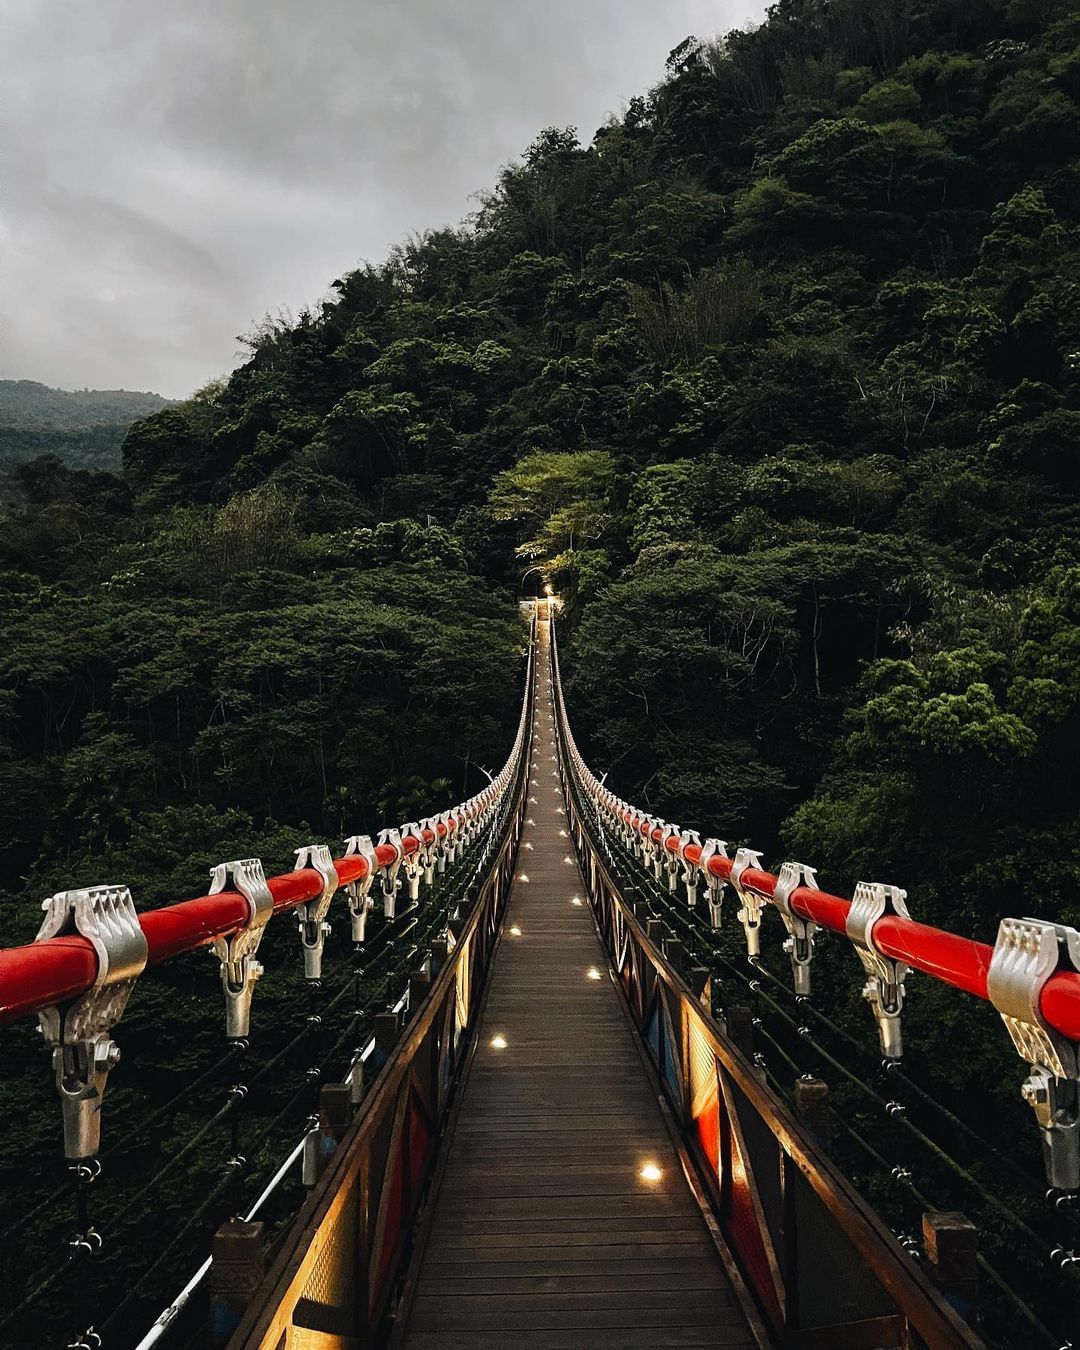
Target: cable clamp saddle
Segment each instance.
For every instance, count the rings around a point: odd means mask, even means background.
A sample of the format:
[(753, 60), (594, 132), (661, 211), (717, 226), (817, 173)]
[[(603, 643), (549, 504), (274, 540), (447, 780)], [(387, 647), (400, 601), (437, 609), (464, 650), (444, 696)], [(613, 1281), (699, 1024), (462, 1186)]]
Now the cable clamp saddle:
[(148, 945), (127, 887), (109, 885), (59, 892), (43, 902), (44, 917), (34, 942), (72, 935), (84, 936), (92, 945), (98, 960), (94, 986), (70, 1002), (39, 1011), (39, 1029), (52, 1050), (52, 1061), (62, 1108), (65, 1156), (72, 1161), (95, 1157), (100, 1149), (100, 1114), (109, 1071), (118, 1063), (121, 1053), (110, 1032), (121, 1017), (135, 983), (147, 963)]
[(257, 952), (266, 926), (273, 912), (273, 900), (267, 884), (262, 863), (259, 859), (243, 859), (221, 863), (210, 870), (210, 896), (231, 890), (238, 892), (247, 901), (249, 910), (247, 922), (238, 932), (215, 939), (211, 950), (219, 959), (225, 1000), (226, 1034), (231, 1039), (248, 1037), (250, 1027), (250, 1016), (254, 987), (264, 970), (257, 958)]

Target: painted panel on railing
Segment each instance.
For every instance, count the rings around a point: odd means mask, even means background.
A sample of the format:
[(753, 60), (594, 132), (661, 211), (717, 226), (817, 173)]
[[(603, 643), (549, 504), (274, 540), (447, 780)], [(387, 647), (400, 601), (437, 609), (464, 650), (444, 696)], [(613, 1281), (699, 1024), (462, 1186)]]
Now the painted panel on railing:
[(696, 1139), (711, 1167), (711, 1181), (718, 1186), (719, 1172), (719, 1126), (717, 1064), (710, 1042), (695, 1022), (690, 1021), (689, 1033), (690, 1112)]
[(763, 1235), (753, 1170), (737, 1115), (732, 1107), (731, 1093), (737, 1090), (726, 1076), (721, 1075), (722, 1103), (723, 1181), (722, 1193), (727, 1203), (726, 1224), (746, 1273), (770, 1322), (777, 1329), (784, 1327), (784, 1316), (777, 1287), (774, 1259)]
[(666, 989), (662, 988), (660, 1002), (663, 1015), (661, 1021), (663, 1036), (663, 1074), (673, 1101), (681, 1112), (683, 1091), (681, 1078), (679, 1050), (679, 1041), (675, 1033)]

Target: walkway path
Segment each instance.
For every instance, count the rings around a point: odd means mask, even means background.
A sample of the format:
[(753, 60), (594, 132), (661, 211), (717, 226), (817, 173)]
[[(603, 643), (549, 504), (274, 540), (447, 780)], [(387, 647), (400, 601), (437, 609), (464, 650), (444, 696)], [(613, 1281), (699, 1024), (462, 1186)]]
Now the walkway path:
[(507, 1347), (513, 1350), (628, 1347), (753, 1346), (752, 1338), (685, 1177), (632, 1038), (587, 908), (567, 829), (556, 768), (547, 625), (541, 622), (537, 707), (538, 723), (530, 785), (530, 817), (473, 1060), (454, 1133), (404, 1339), (406, 1350)]

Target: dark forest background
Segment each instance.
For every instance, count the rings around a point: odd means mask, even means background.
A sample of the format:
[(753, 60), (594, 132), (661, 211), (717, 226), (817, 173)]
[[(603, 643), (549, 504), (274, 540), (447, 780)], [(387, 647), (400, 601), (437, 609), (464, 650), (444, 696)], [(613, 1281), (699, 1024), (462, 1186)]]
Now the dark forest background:
[[(206, 867), (239, 846), (280, 866), (303, 835), (333, 838), (440, 807), (476, 785), (475, 764), (501, 762), (517, 713), (518, 596), (547, 580), (565, 600), (567, 691), (583, 752), (619, 793), (683, 824), (818, 865), (820, 881), (848, 893), (858, 878), (905, 885), (914, 916), (992, 942), (1000, 915), (1028, 913), (1080, 924), (1080, 203), (1080, 13), (1064, 0), (782, 0), (761, 28), (676, 48), (661, 84), (587, 139), (571, 127), (544, 130), (460, 227), (414, 236), (386, 260), (336, 279), (328, 299), (290, 322), (264, 321), (234, 374), (132, 425), (115, 475), (77, 460), (21, 469), (20, 498), (0, 527), (0, 821), (3, 941), (27, 941), (44, 894), (83, 882), (127, 880), (140, 907), (199, 891)], [(915, 1063), (941, 1070), (956, 1104), (998, 1079), (1012, 1104), (1022, 1071), (991, 1013), (924, 981), (912, 995)], [(23, 1167), (58, 1131), (44, 1054), (26, 1040), (35, 1098)], [(1034, 1150), (1034, 1129), (1017, 1100), (1016, 1131)]]

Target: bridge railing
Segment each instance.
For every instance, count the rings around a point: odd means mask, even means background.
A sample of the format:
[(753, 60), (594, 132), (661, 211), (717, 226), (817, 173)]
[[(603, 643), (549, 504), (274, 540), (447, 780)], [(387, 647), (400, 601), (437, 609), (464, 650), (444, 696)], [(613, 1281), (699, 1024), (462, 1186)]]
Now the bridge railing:
[[(127, 887), (111, 885), (61, 892), (44, 902), (45, 917), (34, 943), (0, 951), (0, 1024), (36, 1016), (52, 1057), (70, 1178), (20, 1216), (5, 1216), (0, 1235), (9, 1244), (53, 1218), (60, 1227), (69, 1194), (74, 1200), (75, 1232), (68, 1242), (58, 1235), (56, 1257), (19, 1284), (10, 1258), (0, 1313), (0, 1344), (27, 1343), (28, 1327), (68, 1321), (75, 1350), (125, 1343), (146, 1276), (161, 1287), (177, 1257), (198, 1246), (205, 1229), (230, 1213), (255, 1217), (275, 1189), (287, 1189), (298, 1162), (308, 1187), (387, 1057), (403, 1019), (410, 1024), (408, 1044), (415, 1040), (416, 1012), (445, 969), (461, 970), (463, 1007), (469, 1007), (467, 972), (484, 943), (466, 922), (493, 869), (504, 868), (530, 742), (533, 642), (517, 735), (503, 769), (475, 796), (451, 809), (368, 836), (351, 836), (337, 858), (325, 843), (302, 847), (291, 872), (267, 878), (259, 859), (240, 859), (215, 866), (207, 894), (159, 909), (137, 912)], [(154, 1111), (124, 1112), (124, 1131), (102, 1147), (103, 1104), (109, 1075), (119, 1059), (124, 1028), (113, 1034), (145, 969), (198, 949), (209, 949), (218, 966), (224, 1010), (225, 1051)], [(112, 1232), (90, 1213), (104, 1164), (122, 1164), (124, 1152), (173, 1113), (191, 1113), (200, 1087), (230, 1067), (245, 1077), (127, 1201), (112, 1206)], [(312, 996), (283, 1006), (280, 991), (271, 998), (272, 1011), (300, 1019), (297, 1032), (259, 1025), (260, 946), (272, 919), (287, 910), (297, 923), (303, 979)], [(228, 1145), (207, 1195), (161, 1246), (118, 1252), (114, 1240), (156, 1194), (167, 1213), (187, 1168), (203, 1166), (221, 1130)], [(241, 1203), (243, 1179), (291, 1120), (305, 1121), (304, 1132), (251, 1206)], [(324, 947), (338, 892), (345, 898), (354, 956), (323, 978)], [(212, 1267), (207, 1259), (139, 1344), (147, 1347), (172, 1334)], [(281, 1075), (304, 1044), (318, 1047), (295, 1092), (287, 1096)], [(245, 1138), (241, 1124), (257, 1083), (267, 1099), (259, 1129)], [(272, 1056), (259, 1068), (251, 1060), (252, 1023), (257, 1043), (267, 1029), (277, 1033)], [(102, 1297), (102, 1261), (127, 1275), (125, 1293)], [(225, 1240), (212, 1281), (228, 1264), (235, 1247)], [(344, 1015), (344, 1027), (331, 1043), (329, 1025)], [(338, 1065), (346, 1070), (343, 1082), (325, 1081)], [(219, 1317), (229, 1321), (230, 1300), (225, 1296)]]
[(403, 1029), (392, 1023), (368, 1092), (328, 1157), (323, 1174), (293, 1226), (284, 1234), (267, 1275), (241, 1298), (247, 1309), (229, 1344), (234, 1350), (274, 1350), (283, 1343), (368, 1346), (378, 1343), (396, 1300), (411, 1251), (414, 1225), (436, 1164), (438, 1145), (454, 1100), (454, 1090), (469, 1053), (490, 961), (498, 938), (527, 811), (527, 781), (532, 739), (533, 680), (531, 660), (521, 724), (499, 817), (474, 885), (455, 912), (447, 940), (436, 949), (423, 1001), (418, 1001)]
[[(828, 1089), (797, 1064), (801, 1047), (820, 1052), (822, 1062), (855, 1084), (859, 1115), (869, 1106), (886, 1114), (888, 1131), (923, 1143), (970, 1183), (972, 1174), (925, 1135), (895, 1098), (900, 1078), (900, 1018), (907, 965), (975, 993), (1000, 992), (1021, 967), (1030, 1017), (1052, 1016), (1070, 1030), (1078, 977), (1058, 955), (1072, 940), (1053, 926), (1024, 921), (994, 950), (907, 919), (901, 891), (860, 885), (852, 902), (817, 889), (810, 869), (789, 863), (773, 876), (747, 848), (730, 858), (721, 840), (706, 840), (619, 800), (588, 768), (573, 739), (555, 654), (563, 778), (574, 805), (575, 833), (595, 912), (629, 1003), (719, 1211), (751, 1254), (750, 1277), (764, 1307), (789, 1328), (805, 1315), (805, 1271), (799, 1269), (798, 1206), (789, 1213), (787, 1173), (794, 1163), (794, 1195), (810, 1184), (836, 1224), (851, 1216), (863, 1235), (847, 1234), (882, 1281), (908, 1272), (902, 1313), (915, 1309), (931, 1277), (944, 1279), (955, 1305), (973, 1317), (976, 1274), (996, 1285), (1030, 1344), (1058, 1348), (1076, 1306), (1077, 1270), (1068, 1237), (1077, 1230), (1065, 1191), (1049, 1189), (1049, 1221), (1032, 1223), (1006, 1199), (978, 1186), (994, 1220), (1024, 1244), (1024, 1261), (1040, 1268), (1025, 1295), (975, 1251), (973, 1225), (926, 1200), (909, 1169), (882, 1156), (881, 1130), (867, 1134), (823, 1105)], [(881, 1077), (891, 1088), (887, 1098), (822, 1048), (812, 1024), (817, 1021), (852, 1042), (808, 997), (815, 931), (828, 927), (850, 939), (860, 960), (868, 999), (878, 1021)], [(872, 1158), (881, 1184), (921, 1205), (925, 1251), (902, 1229), (898, 1242), (858, 1196), (832, 1159), (841, 1130)], [(785, 947), (794, 975), (790, 1015), (782, 1005), (782, 982), (760, 955), (764, 906), (777, 908), (788, 936)], [(1071, 1144), (1067, 1113), (1048, 1123), (1047, 1160), (1060, 1184), (1070, 1181)], [(740, 968), (720, 927), (725, 891), (736, 894), (750, 968)], [(764, 1083), (767, 1045), (770, 1063), (784, 1062), (797, 1079), (792, 1104), (803, 1122), (796, 1136), (785, 1100)], [(972, 1139), (975, 1165), (997, 1165), (977, 1134), (946, 1110), (949, 1124)], [(1029, 979), (1028, 944), (1036, 940), (1055, 956)], [(784, 1019), (787, 1041), (769, 1036), (765, 1025), (773, 1014)], [(936, 1259), (948, 1250), (956, 1267), (947, 1281)], [(791, 1141), (808, 1138), (808, 1128), (818, 1141), (809, 1154)], [(1069, 1080), (1057, 1083), (1066, 1103)]]

